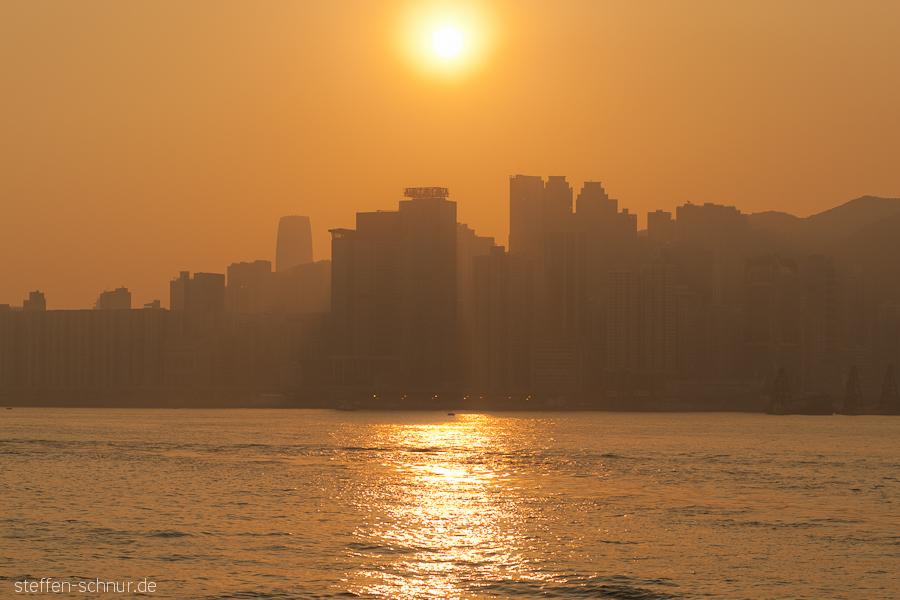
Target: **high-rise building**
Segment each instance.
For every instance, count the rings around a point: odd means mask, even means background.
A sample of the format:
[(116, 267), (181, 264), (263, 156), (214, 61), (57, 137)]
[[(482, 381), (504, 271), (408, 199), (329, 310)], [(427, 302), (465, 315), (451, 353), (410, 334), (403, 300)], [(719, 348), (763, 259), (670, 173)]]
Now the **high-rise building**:
[(896, 368), (900, 367), (900, 304), (893, 302), (884, 302), (877, 307), (875, 316), (874, 339), (874, 375), (883, 380), (886, 369), (890, 366)]
[(330, 312), (331, 300), (331, 260), (322, 260), (295, 266), (286, 272), (278, 272), (274, 274), (273, 310), (280, 314), (325, 313)]
[(39, 291), (34, 291), (29, 293), (29, 298), (23, 302), (23, 311), (46, 311), (46, 300), (44, 294)]
[(404, 195), (409, 199), (400, 201), (399, 210), (403, 217), (405, 258), (404, 289), (403, 349), (410, 379), (414, 385), (425, 386), (445, 385), (459, 382), (457, 358), (458, 346), (456, 316), (457, 254), (456, 203), (446, 199), (449, 193), (446, 188), (406, 188)]
[(540, 340), (567, 341), (583, 340), (589, 329), (589, 320), (587, 300), (587, 236), (584, 232), (576, 231), (550, 231), (544, 233), (544, 245), (541, 264), (541, 293), (539, 297), (537, 331)]
[(95, 303), (94, 310), (131, 310), (131, 292), (125, 287), (121, 287), (111, 291), (105, 291), (101, 293), (98, 299)]
[(457, 240), (456, 203), (448, 200), (447, 188), (407, 188), (397, 211), (357, 213), (357, 230), (332, 229), (332, 316), (334, 324), (335, 345), (333, 357), (336, 383), (343, 385), (403, 384), (409, 386), (432, 389), (458, 382), (457, 295)]
[(850, 367), (856, 366), (859, 379), (864, 387), (871, 385), (877, 377), (872, 368), (873, 335), (875, 308), (874, 281), (871, 277), (855, 274), (843, 280), (842, 309), (843, 333), (842, 337), (843, 373), (844, 379), (848, 376)]
[(530, 352), (532, 340), (533, 302), (532, 262), (524, 256), (507, 254), (502, 246), (495, 246), (490, 249), (490, 254), (474, 257), (474, 317), (473, 322), (472, 383), (476, 389), (491, 392), (519, 392), (528, 390), (531, 377), (531, 361)]
[(833, 258), (815, 254), (807, 259), (801, 271), (801, 333), (802, 385), (805, 390), (824, 390), (837, 392), (842, 385), (838, 355), (837, 285)]
[(524, 254), (535, 260), (539, 257), (541, 246), (542, 220), (542, 199), (544, 191), (544, 182), (540, 176), (528, 176), (520, 174), (510, 178), (510, 204), (509, 211), (510, 219), (509, 252), (513, 254)]
[(179, 277), (170, 281), (170, 310), (203, 313), (223, 313), (225, 308), (225, 275), (221, 274), (197, 272), (191, 277), (189, 271), (181, 271)]
[(601, 182), (585, 182), (577, 198), (575, 209), (578, 214), (585, 218), (594, 219), (601, 221), (610, 221), (615, 218), (618, 211), (618, 203), (616, 199), (610, 198), (604, 189)]
[(278, 229), (276, 248), (276, 272), (285, 272), (297, 265), (313, 262), (313, 251), (311, 229), (309, 217), (294, 215), (280, 217)]
[(573, 189), (564, 176), (549, 176), (547, 181), (544, 185), (541, 202), (542, 227), (544, 232), (556, 229), (567, 228), (566, 219), (573, 214)]
[(795, 260), (772, 255), (746, 259), (744, 280), (744, 318), (747, 365), (751, 377), (773, 381), (779, 368), (784, 368), (794, 389), (799, 389), (801, 380), (799, 347), (800, 339), (800, 293), (799, 270)]
[(474, 275), (474, 258), (489, 255), (495, 246), (493, 237), (478, 236), (473, 229), (469, 228), (466, 224), (457, 223), (457, 319), (459, 338), (461, 380), (467, 384), (471, 384), (473, 376), (473, 331), (475, 304)]
[(675, 269), (674, 265), (659, 262), (655, 262), (641, 267), (642, 326), (643, 350), (642, 370), (646, 373), (663, 376), (673, 375), (676, 371), (676, 326), (677, 312), (676, 303), (677, 299)]
[(402, 275), (404, 269), (403, 232), (400, 213), (395, 210), (356, 214), (356, 229), (332, 229), (331, 315), (333, 346), (331, 352), (335, 380), (335, 384), (344, 386), (401, 385), (403, 360), (401, 347)]
[(610, 372), (636, 372), (639, 366), (640, 346), (640, 281), (637, 271), (616, 269), (607, 273), (607, 296), (605, 304), (606, 322), (606, 370)]
[(672, 220), (672, 214), (661, 210), (657, 210), (653, 212), (648, 212), (647, 219), (647, 232), (649, 243), (653, 246), (665, 245), (674, 243), (678, 238), (677, 221)]
[(744, 355), (743, 348), (743, 338), (741, 324), (741, 312), (731, 307), (715, 304), (710, 304), (703, 311), (703, 334), (701, 363), (702, 367), (702, 378), (710, 380), (719, 380), (734, 379), (743, 374), (741, 361)]
[(749, 217), (734, 207), (707, 203), (699, 206), (689, 203), (676, 208), (676, 223), (679, 242), (679, 247), (673, 258), (678, 267), (681, 282), (688, 285), (703, 296), (704, 302), (732, 305), (740, 305), (746, 245), (749, 227)]
[(702, 300), (699, 294), (684, 286), (677, 286), (676, 291), (676, 369), (679, 378), (685, 380), (696, 380), (701, 378), (702, 372), (703, 322)]
[(226, 302), (226, 312), (238, 314), (256, 314), (271, 310), (273, 302), (273, 289), (274, 277), (271, 262), (264, 260), (258, 260), (253, 262), (232, 263), (227, 269)]

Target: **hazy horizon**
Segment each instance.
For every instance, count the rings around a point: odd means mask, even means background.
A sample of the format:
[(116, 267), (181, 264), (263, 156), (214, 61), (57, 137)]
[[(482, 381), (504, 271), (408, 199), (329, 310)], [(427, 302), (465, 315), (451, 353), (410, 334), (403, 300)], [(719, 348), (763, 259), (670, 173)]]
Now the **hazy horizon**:
[[(168, 297), (168, 282), (182, 270), (222, 273), (231, 262), (275, 259), (275, 233), (280, 216), (297, 213), (311, 218), (315, 260), (330, 258), (329, 228), (354, 227), (355, 212), (393, 208), (407, 186), (446, 186), (458, 205), (458, 220), (505, 246), (508, 233), (508, 174), (566, 175), (577, 192), (584, 180), (602, 181), (608, 193), (645, 222), (645, 212), (693, 202), (734, 205), (745, 212), (779, 210), (806, 217), (864, 195), (900, 197), (899, 161), (900, 49), (893, 37), (900, 10), (897, 3), (769, 2), (744, 5), (698, 2), (673, 4), (572, 2), (559, 7), (537, 2), (343, 2), (323, 4), (203, 2), (90, 3), (9, 2), (0, 7), (0, 66), (4, 73), (0, 169), (0, 250), (9, 258), (0, 283), (0, 303), (20, 304), (32, 289), (45, 291), (49, 308), (89, 308), (102, 290), (127, 285), (136, 305)], [(416, 46), (438, 20), (459, 26), (468, 43), (458, 62), (438, 63)]]

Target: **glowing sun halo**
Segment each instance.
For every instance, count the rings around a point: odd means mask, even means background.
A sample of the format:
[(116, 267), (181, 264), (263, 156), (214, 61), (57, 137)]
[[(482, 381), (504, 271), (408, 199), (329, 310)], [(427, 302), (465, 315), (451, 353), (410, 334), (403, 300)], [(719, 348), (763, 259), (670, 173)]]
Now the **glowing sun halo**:
[(459, 53), (463, 45), (463, 40), (461, 34), (455, 29), (451, 27), (443, 27), (434, 34), (432, 41), (433, 46), (436, 52), (442, 56), (449, 57), (453, 56)]

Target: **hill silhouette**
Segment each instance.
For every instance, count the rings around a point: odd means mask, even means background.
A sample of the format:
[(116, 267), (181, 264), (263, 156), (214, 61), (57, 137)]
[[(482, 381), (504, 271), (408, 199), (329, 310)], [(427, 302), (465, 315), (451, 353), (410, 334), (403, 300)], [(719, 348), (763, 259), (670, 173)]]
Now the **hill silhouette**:
[(900, 198), (884, 198), (872, 196), (864, 196), (849, 201), (839, 206), (803, 219), (809, 227), (815, 230), (831, 233), (837, 235), (849, 235), (870, 224), (875, 223), (887, 217), (900, 213)]
[(843, 277), (854, 273), (870, 277), (874, 280), (876, 298), (900, 297), (900, 198), (885, 198), (873, 196), (864, 196), (849, 201), (839, 206), (805, 218), (800, 218), (785, 212), (769, 211), (751, 214), (749, 218), (750, 234), (750, 253), (774, 252), (795, 258), (802, 264), (809, 255), (822, 254), (834, 257), (839, 276)]
[(892, 298), (900, 298), (900, 212), (880, 219), (861, 228), (847, 236), (842, 237), (831, 246), (831, 251), (842, 270), (848, 273), (857, 273), (871, 277), (874, 281), (875, 295), (877, 299)]

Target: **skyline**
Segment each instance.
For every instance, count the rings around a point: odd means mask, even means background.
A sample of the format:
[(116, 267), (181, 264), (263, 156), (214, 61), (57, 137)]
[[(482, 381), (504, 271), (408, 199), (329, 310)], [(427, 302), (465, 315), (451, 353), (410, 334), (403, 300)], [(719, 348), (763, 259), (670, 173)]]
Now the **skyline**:
[[(223, 274), (228, 270), (230, 273), (232, 267), (245, 264), (249, 262), (269, 262), (274, 268), (278, 244), (277, 239), (282, 227), (282, 223), (287, 219), (301, 219), (305, 224), (305, 226), (309, 226), (309, 218), (305, 216), (290, 215), (280, 217), (276, 226), (276, 231), (272, 236), (272, 247), (271, 258), (265, 257), (243, 257), (231, 263), (229, 267), (222, 263), (214, 264), (211, 269), (204, 271), (190, 267), (187, 271), (204, 273)], [(154, 287), (162, 291), (156, 296), (145, 300), (141, 297), (135, 299), (132, 305), (136, 308), (144, 305), (148, 305), (155, 303), (163, 308), (172, 309), (169, 305), (169, 287), (172, 282), (184, 276), (184, 269), (179, 269), (178, 275), (173, 274), (162, 282), (154, 282)], [(46, 297), (47, 308), (51, 310), (77, 310), (89, 308), (96, 306), (98, 296), (101, 298), (106, 295), (110, 294), (124, 287), (129, 289), (129, 296), (135, 292), (126, 284), (117, 284), (108, 286), (94, 293), (93, 300), (90, 301), (89, 305), (81, 306), (60, 306), (59, 302), (50, 297)], [(647, 213), (634, 213), (632, 210), (631, 215), (637, 216), (638, 229), (638, 233), (645, 237), (647, 233), (647, 219), (649, 214), (664, 212), (670, 212), (673, 216), (673, 222), (678, 221), (674, 217), (676, 206), (669, 211), (660, 208), (652, 209)], [(572, 207), (577, 208), (577, 201), (581, 201), (581, 196), (584, 191), (588, 189), (592, 190), (599, 189), (602, 194), (606, 194), (600, 181), (590, 180), (583, 182), (577, 199), (573, 197)], [(316, 262), (326, 261), (330, 263), (331, 257), (331, 241), (329, 238), (327, 246), (328, 250), (327, 259), (317, 258), (323, 254), (323, 248), (312, 247), (312, 256)], [(505, 249), (508, 253), (510, 251), (509, 238), (498, 240), (496, 237), (483, 235), (481, 231), (473, 230), (476, 235), (494, 240), (495, 245)], [(838, 205), (824, 209), (821, 213), (817, 213), (813, 215), (807, 215), (807, 217), (814, 217), (835, 209), (839, 209), (854, 200), (861, 200), (867, 198), (871, 198), (871, 196), (865, 196), (852, 199)], [(772, 224), (761, 222), (756, 224), (756, 230), (757, 234), (777, 231), (777, 227), (772, 228)], [(0, 296), (0, 305), (17, 306), (21, 307), (22, 299), (13, 299), (6, 301)], [(31, 293), (39, 292), (45, 296), (49, 296), (48, 292), (44, 289), (31, 287), (23, 296), (26, 301)], [(519, 178), (532, 179), (539, 179), (543, 176), (535, 176), (518, 174), (509, 177), (510, 183)], [(567, 176), (550, 176), (555, 179), (560, 179), (574, 190), (576, 189), (573, 181), (567, 181)], [(319, 228), (311, 226), (312, 238), (316, 239)], [(900, 198), (882, 198), (874, 197), (880, 200), (884, 200), (889, 202), (896, 201), (900, 202)], [(374, 208), (372, 212), (379, 212), (390, 211), (392, 210), (383, 208)], [(620, 206), (627, 214), (631, 208), (620, 204)], [(738, 212), (742, 212), (740, 206), (732, 206), (731, 208), (735, 208)], [(333, 229), (343, 229), (341, 228), (327, 228), (325, 231), (330, 233)], [(510, 199), (507, 195), (507, 210), (509, 210), (509, 205)], [(887, 209), (887, 214), (893, 214), (893, 209)], [(782, 214), (792, 214), (781, 211), (764, 211), (767, 212), (782, 212)], [(402, 194), (397, 194), (395, 200), (402, 198)], [(468, 223), (460, 223), (460, 225), (472, 227)], [(304, 258), (302, 262), (314, 262)], [(613, 196), (608, 196), (615, 201), (619, 200)], [(741, 213), (747, 215), (759, 214), (757, 213)], [(790, 215), (802, 219), (806, 217), (800, 217), (797, 215)], [(300, 252), (310, 252), (308, 248)], [(799, 254), (803, 255), (808, 249), (806, 249)], [(850, 231), (856, 231), (856, 229), (851, 227)], [(454, 197), (454, 202), (458, 204), (457, 200)], [(694, 204), (687, 201), (687, 205)], [(499, 243), (499, 241), (504, 241), (507, 243)], [(414, 188), (402, 188), (408, 190)], [(507, 223), (509, 223), (509, 218), (507, 218)], [(754, 229), (753, 224), (750, 229)], [(277, 269), (272, 268), (273, 272)], [(129, 277), (134, 278), (133, 274)], [(593, 186), (602, 186), (594, 188)], [(590, 195), (585, 197), (589, 199)], [(875, 214), (879, 214), (877, 210)]]
[[(803, 217), (864, 195), (899, 197), (900, 122), (893, 108), (900, 103), (900, 49), (891, 39), (900, 11), (895, 3), (792, 2), (731, 6), (699, 1), (672, 7), (572, 3), (561, 9), (535, 2), (455, 3), (407, 3), (244, 6), (237, 3), (165, 3), (62, 5), (46, 12), (39, 3), (8, 3), (0, 8), (0, 63), (9, 84), (0, 125), (4, 140), (0, 162), (0, 250), (12, 260), (0, 281), (0, 302), (18, 303), (32, 289), (46, 290), (53, 308), (89, 306), (102, 289), (128, 285), (138, 302), (166, 296), (164, 282), (186, 266), (204, 272), (247, 259), (275, 260), (271, 238), (280, 215), (308, 214), (314, 225), (315, 260), (328, 259), (328, 228), (351, 226), (354, 212), (375, 210), (406, 185), (436, 184), (451, 188), (460, 204), (459, 219), (483, 235), (507, 239), (504, 173), (565, 173), (572, 182), (601, 179), (609, 193), (641, 216), (657, 208), (670, 211), (687, 201), (734, 205), (749, 213), (778, 209)], [(469, 24), (477, 60), (454, 72), (410, 59), (411, 29), (439, 13)]]
[(85, 386), (142, 402), (149, 390), (182, 391), (213, 402), (216, 393), (278, 392), (283, 400), (315, 406), (350, 393), (386, 406), (415, 405), (415, 394), (497, 394), (520, 409), (548, 395), (547, 403), (573, 396), (582, 408), (643, 408), (656, 393), (661, 402), (712, 402), (705, 407), (758, 410), (757, 399), (779, 375), (786, 388), (835, 394), (858, 371), (857, 387), (869, 393), (881, 371), (887, 383), (898, 360), (899, 289), (896, 231), (900, 216), (900, 199), (863, 197), (803, 219), (783, 213), (743, 213), (733, 205), (688, 204), (649, 214), (646, 235), (638, 235), (637, 216), (608, 195), (600, 182), (586, 182), (578, 194), (564, 176), (519, 176), (509, 178), (510, 249), (457, 221), (457, 205), (447, 187), (407, 187), (396, 208), (356, 213), (356, 227), (331, 229), (333, 260), (311, 261), (308, 218), (283, 217), (278, 236), (279, 248), (307, 249), (300, 263), (281, 271), (266, 259), (230, 264), (227, 274), (183, 271), (169, 282), (169, 311), (158, 301), (127, 311), (132, 299), (127, 287), (101, 294), (93, 310), (52, 310), (42, 292), (32, 291), (21, 308), (0, 304), (0, 378), (6, 391), (74, 398)]

